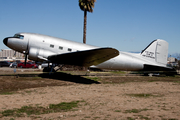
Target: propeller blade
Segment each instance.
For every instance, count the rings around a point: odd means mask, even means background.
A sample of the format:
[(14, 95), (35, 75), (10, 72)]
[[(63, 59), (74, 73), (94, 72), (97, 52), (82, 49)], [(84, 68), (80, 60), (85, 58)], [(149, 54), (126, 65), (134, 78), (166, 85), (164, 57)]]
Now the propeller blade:
[(14, 53), (14, 57), (16, 57), (16, 50)]
[(29, 51), (29, 42), (28, 40), (27, 48), (25, 52), (25, 67), (27, 62)]
[(25, 67), (26, 65), (28, 56), (29, 55), (25, 54)]

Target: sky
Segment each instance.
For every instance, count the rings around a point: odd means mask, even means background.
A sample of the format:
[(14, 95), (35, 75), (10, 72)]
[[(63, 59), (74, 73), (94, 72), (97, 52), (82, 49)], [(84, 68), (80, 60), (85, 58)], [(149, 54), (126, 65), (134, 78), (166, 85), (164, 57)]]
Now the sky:
[[(166, 40), (169, 44), (169, 54), (180, 53), (180, 0), (112, 0), (98, 0), (95, 4), (94, 13), (87, 13), (87, 44), (103, 47), (112, 47), (118, 49), (119, 51), (134, 52), (140, 52), (154, 40), (157, 39), (161, 39)], [(84, 13), (80, 9), (78, 5), (78, 0), (0, 0), (0, 49), (9, 49), (3, 43), (3, 38), (12, 36), (16, 33), (21, 32), (26, 32), (43, 34), (48, 35), (55, 37), (66, 39), (78, 42), (83, 42), (83, 17)]]

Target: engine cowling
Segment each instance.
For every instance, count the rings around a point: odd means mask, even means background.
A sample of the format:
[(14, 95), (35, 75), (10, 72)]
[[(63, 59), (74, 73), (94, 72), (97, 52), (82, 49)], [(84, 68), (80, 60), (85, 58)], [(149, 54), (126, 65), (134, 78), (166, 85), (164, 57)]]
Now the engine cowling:
[(30, 48), (28, 56), (29, 59), (36, 61), (43, 61), (47, 59), (48, 57), (48, 56), (56, 54), (53, 52), (42, 49), (32, 48)]

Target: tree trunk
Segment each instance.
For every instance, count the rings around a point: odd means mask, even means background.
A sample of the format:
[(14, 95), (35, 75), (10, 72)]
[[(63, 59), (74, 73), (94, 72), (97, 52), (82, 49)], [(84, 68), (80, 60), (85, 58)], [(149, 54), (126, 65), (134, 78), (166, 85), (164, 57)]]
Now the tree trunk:
[(88, 11), (84, 10), (84, 23), (83, 36), (83, 43), (86, 44), (86, 30), (87, 18), (87, 12)]

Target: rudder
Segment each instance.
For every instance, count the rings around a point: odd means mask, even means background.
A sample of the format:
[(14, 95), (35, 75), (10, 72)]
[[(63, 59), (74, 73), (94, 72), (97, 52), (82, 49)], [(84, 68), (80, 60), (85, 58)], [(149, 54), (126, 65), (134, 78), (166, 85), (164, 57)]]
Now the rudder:
[(158, 39), (156, 40), (155, 40), (146, 47), (141, 53), (142, 56), (144, 57), (148, 60), (162, 64), (166, 65), (167, 64), (168, 48), (168, 44), (167, 42), (163, 40)]

